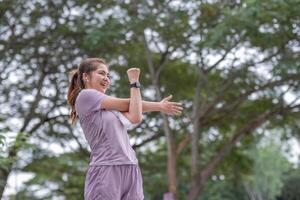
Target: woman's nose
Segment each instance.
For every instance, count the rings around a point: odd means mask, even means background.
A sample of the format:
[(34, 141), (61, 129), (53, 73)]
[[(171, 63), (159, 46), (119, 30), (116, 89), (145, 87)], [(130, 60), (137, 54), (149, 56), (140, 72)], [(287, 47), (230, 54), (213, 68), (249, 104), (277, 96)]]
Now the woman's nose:
[(104, 79), (105, 81), (110, 82), (110, 78), (105, 76)]

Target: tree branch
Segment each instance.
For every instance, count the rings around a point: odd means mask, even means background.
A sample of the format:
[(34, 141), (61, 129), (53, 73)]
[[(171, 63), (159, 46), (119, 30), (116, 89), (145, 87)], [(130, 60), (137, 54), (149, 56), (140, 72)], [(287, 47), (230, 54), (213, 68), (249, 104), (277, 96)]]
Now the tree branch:
[(150, 142), (159, 138), (163, 136), (163, 134), (159, 133), (157, 133), (155, 134), (139, 143), (140, 144), (135, 144), (132, 146), (134, 150), (135, 149), (136, 149)]
[(283, 110), (281, 106), (276, 107), (275, 109), (266, 111), (258, 116), (254, 119), (249, 122), (239, 129), (237, 131), (229, 141), (225, 144), (223, 146), (210, 160), (206, 166), (193, 178), (192, 187), (192, 188), (189, 195), (194, 196), (200, 192), (203, 188), (204, 184), (209, 176), (210, 176), (217, 166), (232, 149), (236, 143), (242, 139), (245, 136), (251, 133), (252, 132), (267, 121), (278, 114), (282, 114), (282, 115), (286, 114), (293, 109), (297, 107), (300, 107), (300, 104), (298, 104), (294, 106), (287, 106)]

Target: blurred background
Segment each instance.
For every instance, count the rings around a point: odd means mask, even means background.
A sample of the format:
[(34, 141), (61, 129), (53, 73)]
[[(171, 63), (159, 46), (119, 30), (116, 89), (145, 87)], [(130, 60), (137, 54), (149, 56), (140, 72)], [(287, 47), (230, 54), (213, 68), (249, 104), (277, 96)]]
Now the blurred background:
[(126, 71), (129, 67), (141, 67), (142, 99), (150, 101), (158, 101), (172, 93), (174, 101), (182, 102), (184, 106), (183, 114), (178, 117), (164, 116), (157, 112), (145, 113), (142, 124), (129, 132), (132, 144), (137, 153), (144, 180), (145, 200), (161, 200), (171, 194), (179, 200), (300, 200), (300, 171), (299, 167), (300, 117), (300, 0), (158, 0), (104, 0), (100, 1), (70, 0), (0, 0), (0, 106), (0, 196), (4, 200), (68, 199), (72, 200), (83, 199), (84, 180), (89, 158), (89, 149), (79, 124), (72, 128), (69, 117), (70, 110), (66, 101), (70, 69), (75, 69), (84, 57), (102, 57), (109, 63), (113, 81), (106, 94), (123, 98), (130, 96)]

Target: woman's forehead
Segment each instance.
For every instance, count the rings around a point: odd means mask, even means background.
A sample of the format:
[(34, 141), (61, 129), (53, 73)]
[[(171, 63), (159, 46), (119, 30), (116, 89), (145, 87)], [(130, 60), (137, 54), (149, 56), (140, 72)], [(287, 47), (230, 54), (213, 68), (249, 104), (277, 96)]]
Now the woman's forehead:
[(99, 65), (98, 65), (96, 70), (99, 71), (104, 71), (108, 73), (108, 67), (106, 65), (102, 64), (101, 64)]

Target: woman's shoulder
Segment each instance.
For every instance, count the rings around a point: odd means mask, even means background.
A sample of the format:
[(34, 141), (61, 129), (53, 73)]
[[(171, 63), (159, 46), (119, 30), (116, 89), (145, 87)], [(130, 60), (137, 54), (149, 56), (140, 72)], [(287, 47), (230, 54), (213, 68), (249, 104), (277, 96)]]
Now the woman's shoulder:
[(104, 95), (103, 93), (95, 89), (90, 88), (88, 89), (83, 89), (79, 92), (78, 97), (83, 96), (87, 96), (94, 95), (99, 96)]
[(100, 103), (104, 96), (101, 92), (95, 89), (84, 89), (80, 91), (76, 99), (75, 103), (75, 107), (78, 113), (85, 114), (89, 113), (90, 111), (97, 110), (100, 108)]
[(88, 99), (93, 97), (94, 96), (98, 96), (99, 94), (99, 92), (97, 90), (93, 89), (82, 89), (78, 94), (77, 99), (76, 97), (76, 102), (81, 101), (86, 101)]
[(94, 93), (101, 92), (95, 89), (89, 88), (87, 89), (81, 89), (79, 93), (80, 94), (90, 93)]

